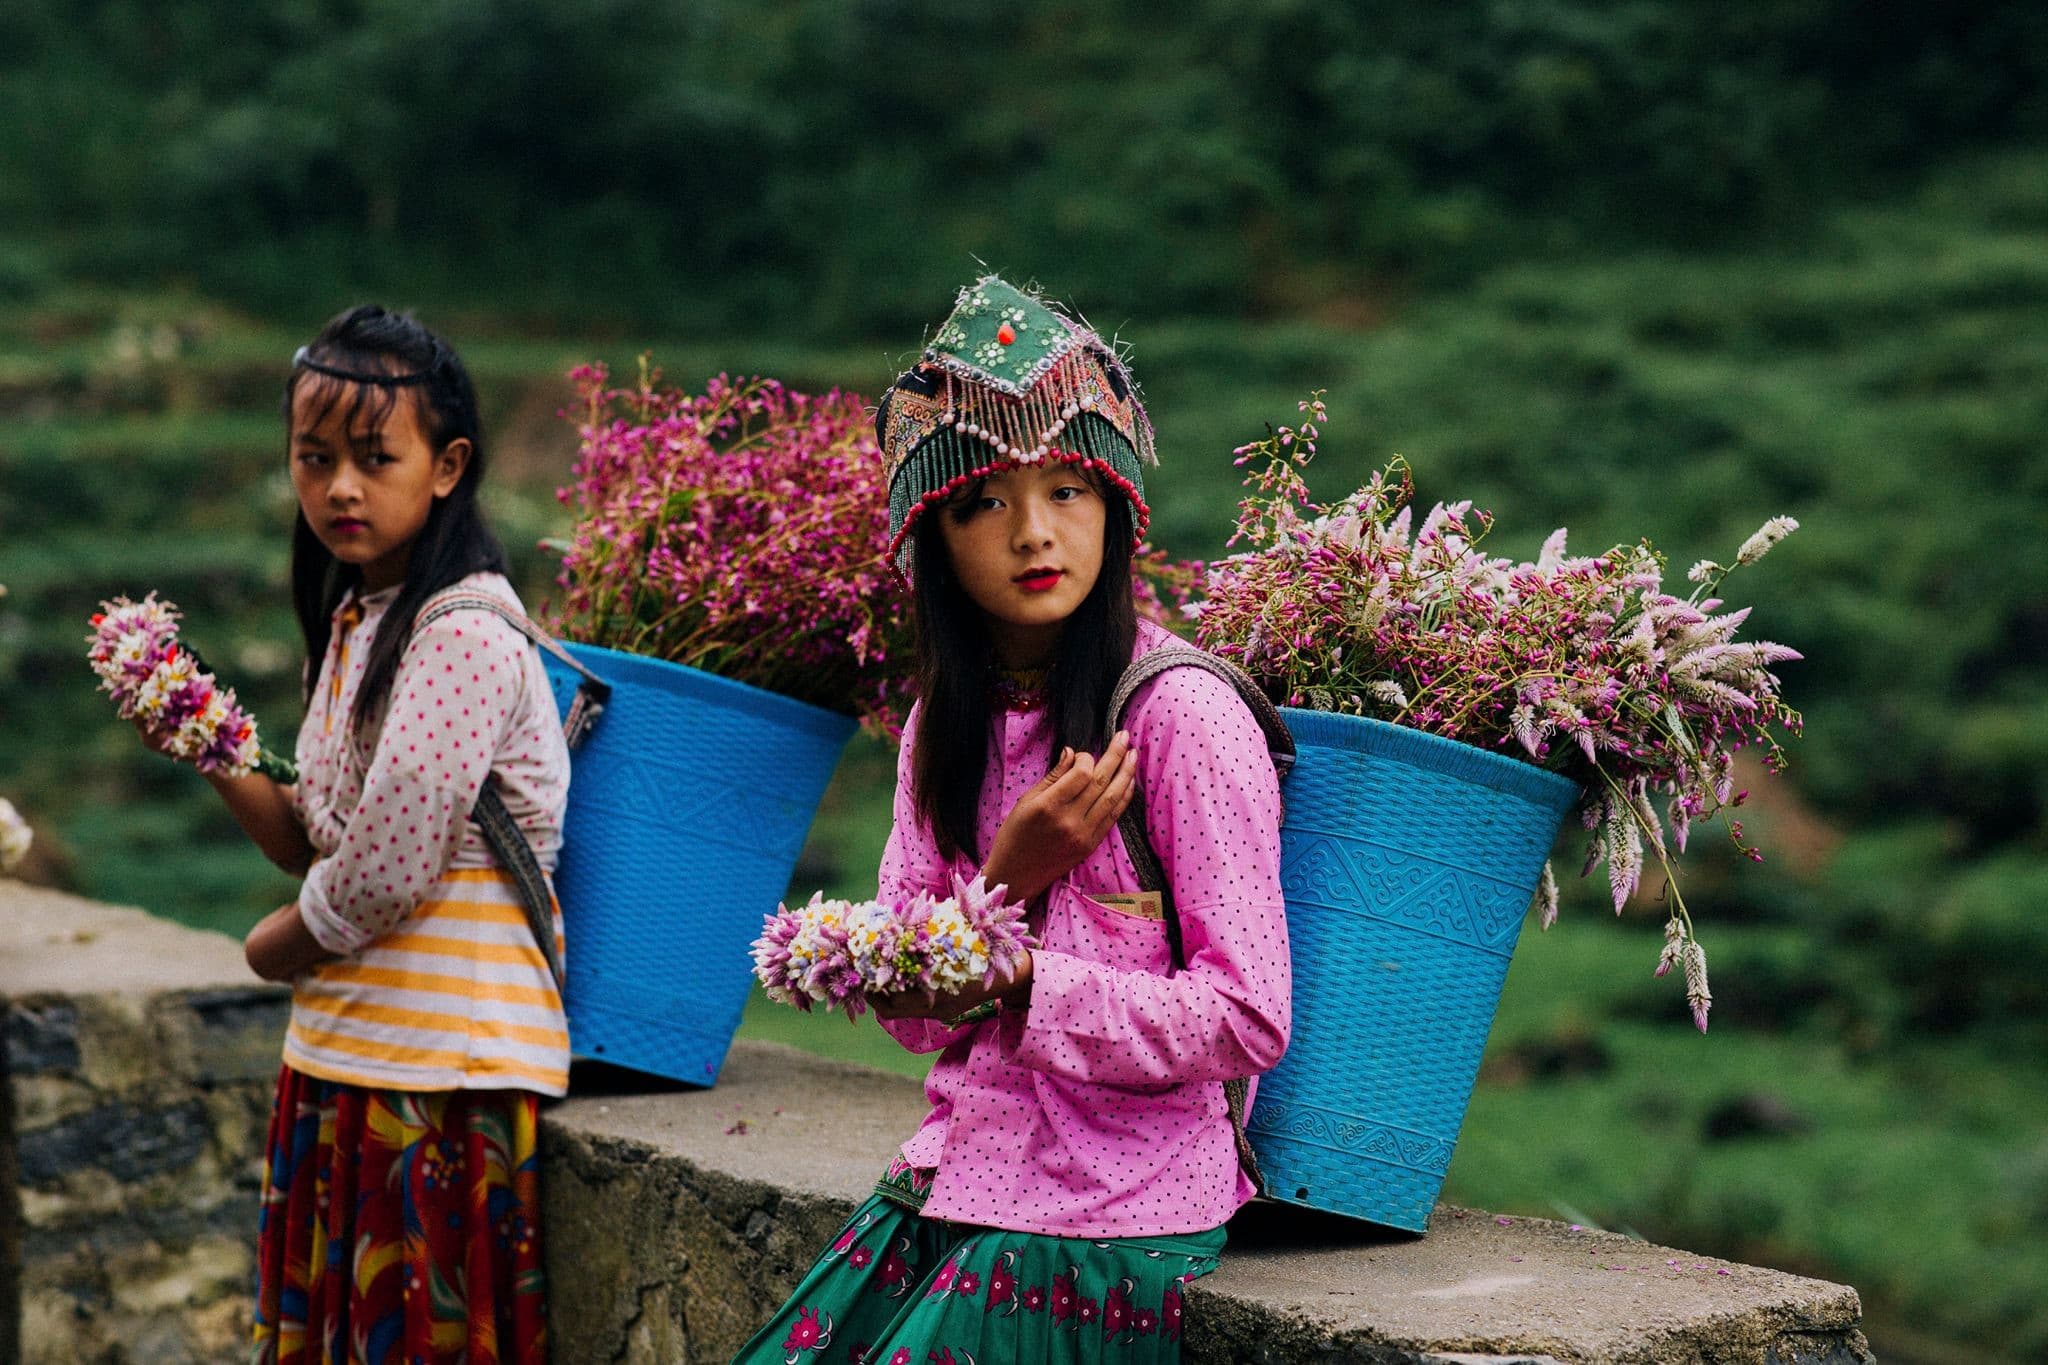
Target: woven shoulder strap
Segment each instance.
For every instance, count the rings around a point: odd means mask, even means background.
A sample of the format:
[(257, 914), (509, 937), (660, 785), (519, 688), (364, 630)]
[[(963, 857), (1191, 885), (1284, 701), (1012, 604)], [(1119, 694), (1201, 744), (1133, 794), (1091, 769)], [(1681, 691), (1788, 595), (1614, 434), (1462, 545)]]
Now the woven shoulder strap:
[[(559, 992), (565, 985), (564, 969), (554, 936), (554, 897), (536, 854), (502, 800), (494, 773), (487, 776), (471, 816), (500, 865), (514, 878), (531, 932)], [(580, 675), (577, 696), (564, 720), (564, 735), (570, 748), (577, 747), (602, 713), (610, 697), (611, 687), (586, 668), (532, 621), (498, 597), (477, 590), (457, 588), (433, 596), (422, 607), (414, 621), (415, 633), (434, 621), (458, 611), (475, 610), (495, 614)]]
[[(1264, 733), (1277, 775), (1283, 779), (1294, 765), (1295, 743), (1276, 707), (1254, 681), (1234, 664), (1204, 650), (1173, 644), (1153, 650), (1133, 661), (1116, 683), (1109, 710), (1109, 733), (1121, 727), (1128, 704), (1138, 688), (1167, 670), (1178, 667), (1196, 667), (1228, 682), (1249, 707)], [(1166, 890), (1164, 875), (1148, 838), (1142, 793), (1127, 808), (1119, 824), (1143, 890)], [(1177, 918), (1169, 911), (1167, 922), (1177, 966), (1184, 965)]]
[(414, 621), (414, 632), (447, 615), (460, 610), (481, 610), (497, 615), (580, 677), (577, 695), (563, 721), (565, 739), (571, 749), (578, 747), (609, 702), (612, 689), (528, 617), (494, 595), (476, 589), (456, 587), (437, 594), (424, 603)]
[[(1142, 684), (1175, 667), (1197, 667), (1228, 682), (1249, 707), (1263, 732), (1278, 776), (1285, 777), (1293, 765), (1296, 752), (1294, 741), (1274, 704), (1248, 675), (1225, 659), (1193, 647), (1172, 645), (1152, 650), (1132, 662), (1114, 688), (1109, 713), (1108, 732), (1119, 729), (1132, 696)], [(1162, 868), (1149, 839), (1144, 812), (1144, 792), (1136, 793), (1118, 825), (1143, 891), (1160, 891), (1173, 970), (1184, 970), (1186, 958), (1179, 916)], [(1265, 1183), (1245, 1130), (1248, 1084), (1243, 1077), (1224, 1082), (1225, 1103), (1231, 1120), (1240, 1166), (1261, 1193)]]
[(1112, 726), (1119, 724), (1136, 688), (1167, 670), (1177, 667), (1197, 667), (1227, 682), (1248, 705), (1265, 736), (1279, 775), (1284, 778), (1294, 763), (1296, 751), (1294, 740), (1277, 708), (1256, 682), (1238, 666), (1208, 651), (1187, 645), (1175, 644), (1154, 649), (1134, 660), (1120, 677), (1112, 695), (1109, 711)]

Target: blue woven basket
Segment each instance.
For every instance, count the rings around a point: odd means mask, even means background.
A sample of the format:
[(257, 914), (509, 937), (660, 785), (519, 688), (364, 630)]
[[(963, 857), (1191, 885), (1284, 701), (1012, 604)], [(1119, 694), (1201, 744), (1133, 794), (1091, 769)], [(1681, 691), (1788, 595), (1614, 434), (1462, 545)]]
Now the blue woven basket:
[[(555, 876), (567, 943), (565, 1002), (574, 1053), (701, 1086), (714, 1085), (752, 984), (749, 946), (783, 895), (822, 794), (855, 722), (782, 696), (686, 667), (592, 646), (570, 644), (568, 650), (614, 689), (609, 705), (588, 739), (575, 751), (562, 857)], [(550, 659), (548, 666), (558, 705), (565, 710), (579, 678)]]
[(1259, 1084), (1247, 1128), (1273, 1198), (1413, 1231), (1423, 1230), (1448, 1168), (1515, 943), (1559, 826), (1579, 795), (1575, 783), (1531, 765), (1414, 730), (1362, 718), (1285, 709), (1300, 757), (1285, 785), (1282, 876), (1293, 961), (1293, 1030), (1285, 1058)]

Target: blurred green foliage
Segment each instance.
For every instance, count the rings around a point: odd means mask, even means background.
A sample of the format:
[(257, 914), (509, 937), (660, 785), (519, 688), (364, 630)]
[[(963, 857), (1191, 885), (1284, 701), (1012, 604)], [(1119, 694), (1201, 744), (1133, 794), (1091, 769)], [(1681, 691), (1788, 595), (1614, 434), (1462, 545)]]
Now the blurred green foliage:
[(2048, 130), (2048, 11), (1986, 1), (1874, 9), (1850, 0), (1583, 0), (1445, 5), (1259, 0), (1107, 0), (1014, 5), (988, 0), (708, 0), (677, 7), (602, 0), (304, 0), (253, 8), (183, 0), (76, 0), (0, 12), (0, 152), (0, 223), (39, 222), (59, 231), (0, 253), (0, 291), (47, 268), (154, 281), (168, 274), (272, 311), (369, 289), (396, 277), (445, 314), (487, 298), (533, 321), (898, 336), (924, 322), (974, 254), (1087, 302), (1099, 322), (1192, 312), (1377, 314), (1391, 291), (1469, 279), (1501, 260), (1653, 239), (1697, 248), (1805, 225), (1819, 203), (1984, 142)]
[[(248, 848), (194, 775), (146, 755), (89, 687), (83, 621), (100, 597), (160, 589), (278, 743), (297, 718), (300, 655), (283, 588), (290, 507), (275, 403), (287, 356), (321, 318), (360, 295), (414, 304), (461, 345), (480, 383), (495, 464), (488, 497), (530, 603), (543, 600), (573, 436), (557, 416), (568, 365), (649, 347), (682, 383), (725, 369), (874, 392), (980, 258), (1045, 285), (1129, 336), (1162, 441), (1154, 536), (1177, 555), (1221, 554), (1238, 479), (1227, 452), (1322, 386), (1333, 414), (1313, 481), (1337, 495), (1397, 450), (1414, 462), (1423, 499), (1469, 497), (1497, 512), (1500, 548), (1526, 554), (1561, 523), (1583, 550), (1649, 535), (1682, 571), (1782, 512), (1803, 529), (1728, 586), (1758, 634), (1802, 649), (1786, 690), (1810, 720), (1788, 779), (1757, 782), (1747, 826), (1771, 857), (1754, 869), (1707, 837), (1688, 859), (1688, 887), (1715, 970), (1715, 1032), (1692, 1035), (1673, 983), (1653, 981), (1655, 909), (1613, 920), (1584, 887), (1567, 886), (1566, 921), (1519, 952), (1450, 1192), (1497, 1209), (1557, 1214), (1857, 1283), (1886, 1360), (2037, 1358), (2048, 1349), (2035, 1230), (2048, 1214), (2048, 920), (2048, 457), (2048, 10), (1989, 2), (1879, 11), (1838, 0), (1359, 6), (1118, 0), (1092, 6), (806, 0), (776, 5), (295, 0), (259, 8), (124, 1), (0, 9), (0, 584), (0, 788), (37, 826), (36, 877), (234, 933), (294, 889)], [(861, 895), (886, 833), (890, 755), (862, 740), (842, 763), (795, 882)], [(757, 1007), (746, 1031), (916, 1070), (876, 1032)]]

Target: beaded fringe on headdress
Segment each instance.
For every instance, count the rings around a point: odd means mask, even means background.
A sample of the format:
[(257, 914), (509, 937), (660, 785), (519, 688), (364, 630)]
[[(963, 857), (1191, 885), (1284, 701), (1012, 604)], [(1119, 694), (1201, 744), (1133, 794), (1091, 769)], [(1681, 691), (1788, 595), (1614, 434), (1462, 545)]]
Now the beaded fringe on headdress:
[(1136, 534), (1142, 538), (1150, 517), (1143, 495), (1142, 464), (1157, 462), (1152, 428), (1130, 376), (1111, 344), (1083, 325), (992, 275), (960, 291), (953, 313), (930, 340), (917, 373), (922, 382), (901, 381), (884, 396), (877, 432), (891, 465), (892, 555), (901, 571), (910, 571), (910, 528), (921, 511), (952, 496), (970, 482), (1002, 469), (1046, 461), (1088, 465), (1128, 498)]
[(1065, 425), (1060, 441), (1028, 459), (998, 453), (987, 438), (951, 428), (939, 432), (918, 447), (899, 470), (891, 488), (891, 521), (900, 528), (890, 550), (900, 570), (907, 575), (911, 566), (911, 532), (918, 512), (947, 500), (978, 479), (1007, 468), (1042, 460), (1090, 467), (1104, 477), (1128, 501), (1135, 540), (1142, 541), (1149, 527), (1149, 508), (1143, 499), (1138, 462), (1129, 442), (1102, 416), (1084, 412)]

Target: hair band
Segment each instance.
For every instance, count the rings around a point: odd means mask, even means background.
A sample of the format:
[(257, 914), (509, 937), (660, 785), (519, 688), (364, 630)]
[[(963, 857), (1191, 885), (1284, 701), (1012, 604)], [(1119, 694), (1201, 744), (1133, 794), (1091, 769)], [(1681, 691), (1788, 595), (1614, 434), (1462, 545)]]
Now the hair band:
[(301, 345), (295, 352), (292, 363), (294, 368), (303, 368), (347, 382), (389, 386), (402, 386), (426, 383), (431, 376), (432, 370), (417, 371), (409, 374), (395, 374), (351, 371), (311, 359), (308, 346)]

